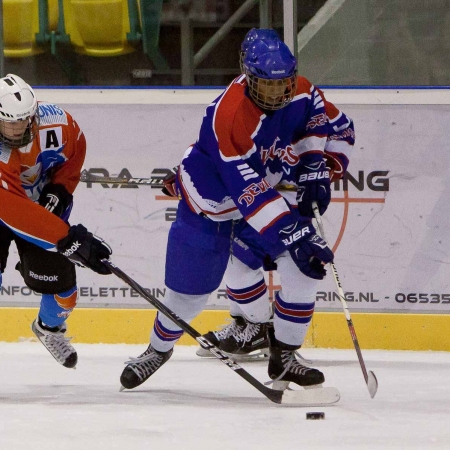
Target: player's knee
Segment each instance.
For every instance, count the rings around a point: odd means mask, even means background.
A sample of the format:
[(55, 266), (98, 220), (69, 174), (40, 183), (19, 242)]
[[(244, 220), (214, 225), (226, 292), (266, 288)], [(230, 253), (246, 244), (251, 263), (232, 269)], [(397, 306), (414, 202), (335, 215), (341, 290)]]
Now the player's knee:
[(260, 268), (255, 270), (236, 258), (232, 258), (229, 262), (224, 276), (224, 280), (227, 286), (232, 289), (243, 289), (264, 282), (264, 276), (262, 271)]

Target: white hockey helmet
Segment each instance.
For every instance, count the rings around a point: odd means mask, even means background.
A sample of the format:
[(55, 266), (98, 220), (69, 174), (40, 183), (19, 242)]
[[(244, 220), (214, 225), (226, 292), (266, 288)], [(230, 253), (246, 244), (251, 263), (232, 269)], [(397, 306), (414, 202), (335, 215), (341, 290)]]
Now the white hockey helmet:
[(21, 147), (27, 145), (35, 138), (39, 124), (38, 104), (33, 89), (21, 78), (16, 75), (9, 74), (0, 79), (0, 141), (9, 146), (16, 147)]

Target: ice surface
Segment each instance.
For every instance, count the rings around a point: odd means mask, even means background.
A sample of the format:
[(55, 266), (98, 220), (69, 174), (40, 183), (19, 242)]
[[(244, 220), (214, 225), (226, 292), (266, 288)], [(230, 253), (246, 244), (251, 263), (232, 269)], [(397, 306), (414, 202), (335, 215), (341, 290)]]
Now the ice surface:
[[(448, 421), (450, 414), (450, 352), (430, 352), (363, 351), (367, 368), (374, 371), (379, 381), (378, 393), (374, 399), (370, 397), (354, 350), (303, 349), (301, 353), (325, 373), (327, 386), (336, 386), (341, 392), (341, 401), (333, 406), (317, 408), (288, 407), (272, 403), (234, 372), (216, 359), (201, 359), (195, 355), (195, 346), (177, 346), (171, 360), (147, 382), (135, 390), (119, 392), (119, 377), (127, 357), (140, 355), (146, 345), (76, 345), (80, 360), (76, 370), (64, 368), (57, 363), (40, 343), (24, 342), (14, 344), (0, 343), (1, 369), (0, 402), (0, 450), (82, 450), (163, 450), (206, 449), (210, 450), (321, 449), (450, 449), (450, 435)], [(262, 382), (267, 381), (266, 362), (241, 362), (243, 367)], [(325, 420), (314, 421), (306, 420), (307, 411), (325, 411)]]

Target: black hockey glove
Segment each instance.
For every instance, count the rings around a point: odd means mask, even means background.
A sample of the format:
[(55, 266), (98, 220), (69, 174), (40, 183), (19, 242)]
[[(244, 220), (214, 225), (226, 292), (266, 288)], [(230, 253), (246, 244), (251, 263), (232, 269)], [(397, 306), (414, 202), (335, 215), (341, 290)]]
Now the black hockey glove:
[(294, 226), (284, 229), (280, 232), (280, 236), (286, 236), (282, 241), (288, 249), (292, 258), (299, 269), (303, 274), (311, 278), (320, 280), (324, 278), (326, 274), (324, 264), (333, 261), (334, 255), (332, 251), (328, 246), (326, 241), (316, 234), (312, 224), (303, 224), (296, 223)]
[(64, 213), (71, 204), (73, 200), (73, 197), (62, 184), (54, 184), (50, 183), (45, 185), (41, 193), (38, 201), (40, 205), (57, 216), (62, 217)]
[(310, 153), (301, 157), (299, 166), (297, 172), (297, 195), (298, 211), (301, 216), (313, 218), (314, 214), (312, 208), (312, 202), (317, 202), (321, 216), (326, 211), (331, 199), (330, 175), (322, 153)]
[(111, 270), (100, 261), (103, 259), (108, 259), (112, 252), (111, 248), (100, 238), (96, 237), (83, 226), (82, 224), (70, 227), (68, 235), (57, 243), (57, 250), (75, 264), (80, 266), (89, 268), (98, 273), (104, 275), (110, 274)]

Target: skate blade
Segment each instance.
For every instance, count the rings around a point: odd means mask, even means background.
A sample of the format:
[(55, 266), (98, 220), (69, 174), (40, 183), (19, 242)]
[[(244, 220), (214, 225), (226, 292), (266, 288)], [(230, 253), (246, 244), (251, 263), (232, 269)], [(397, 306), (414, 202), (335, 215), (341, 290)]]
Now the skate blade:
[(313, 388), (302, 390), (284, 390), (282, 397), (281, 404), (285, 405), (310, 407), (311, 406), (322, 406), (336, 404), (340, 399), (340, 394), (337, 388), (331, 387), (322, 387), (320, 388)]
[[(247, 361), (251, 361), (267, 359), (269, 356), (269, 349), (264, 349), (262, 350), (257, 350), (248, 354), (236, 354), (223, 352), (228, 356), (237, 362)], [(199, 347), (196, 352), (196, 355), (203, 358), (214, 358), (215, 356), (209, 351), (201, 347)]]

